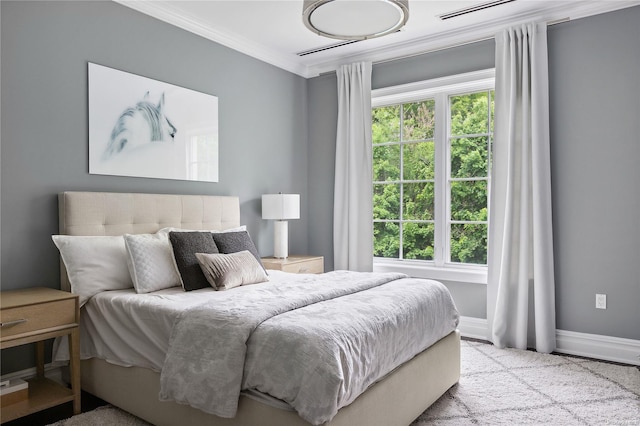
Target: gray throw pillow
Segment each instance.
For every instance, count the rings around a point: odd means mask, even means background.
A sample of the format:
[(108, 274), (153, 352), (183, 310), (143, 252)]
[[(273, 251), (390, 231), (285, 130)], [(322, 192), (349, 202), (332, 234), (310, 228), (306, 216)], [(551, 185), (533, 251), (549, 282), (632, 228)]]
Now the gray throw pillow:
[(177, 269), (180, 276), (182, 286), (185, 291), (190, 291), (210, 287), (209, 283), (203, 273), (195, 253), (219, 253), (211, 233), (207, 232), (170, 232), (169, 237), (172, 247)]
[(220, 253), (227, 254), (248, 250), (256, 259), (263, 268), (264, 269), (261, 259), (256, 247), (247, 231), (241, 231), (239, 232), (234, 232), (214, 233), (213, 238)]

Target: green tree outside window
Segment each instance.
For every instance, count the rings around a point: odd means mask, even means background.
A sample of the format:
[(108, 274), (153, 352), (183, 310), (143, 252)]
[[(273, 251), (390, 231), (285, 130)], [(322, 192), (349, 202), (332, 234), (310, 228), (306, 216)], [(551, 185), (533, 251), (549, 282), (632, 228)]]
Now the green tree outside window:
[[(488, 186), (491, 163), (491, 145), (493, 126), (493, 91), (486, 91), (448, 96), (448, 117), (436, 117), (436, 99), (380, 107), (372, 109), (374, 240), (374, 257), (432, 261), (437, 250), (436, 227), (447, 226), (448, 246), (448, 262), (487, 265)], [(449, 123), (446, 130), (446, 170), (437, 170), (435, 133), (439, 120)], [(449, 202), (447, 221), (437, 220), (436, 191), (446, 191), (446, 197), (441, 197)], [(445, 173), (446, 188), (436, 188), (436, 173)]]

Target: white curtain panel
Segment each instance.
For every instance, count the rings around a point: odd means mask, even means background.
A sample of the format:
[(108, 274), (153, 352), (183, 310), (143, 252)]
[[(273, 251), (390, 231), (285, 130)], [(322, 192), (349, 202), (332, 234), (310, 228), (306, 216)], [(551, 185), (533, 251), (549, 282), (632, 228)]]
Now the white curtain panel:
[(521, 25), (505, 30), (496, 36), (496, 74), (493, 161), (490, 196), (488, 290), (488, 305), (487, 309), (490, 338), (497, 347), (534, 348), (540, 352), (549, 353), (555, 349), (555, 294), (553, 251), (549, 131), (548, 68), (546, 23)]
[(357, 271), (371, 271), (373, 267), (372, 190), (371, 82), (372, 62), (361, 62), (342, 66), (337, 71), (338, 95), (338, 118), (336, 144), (334, 207), (334, 268)]

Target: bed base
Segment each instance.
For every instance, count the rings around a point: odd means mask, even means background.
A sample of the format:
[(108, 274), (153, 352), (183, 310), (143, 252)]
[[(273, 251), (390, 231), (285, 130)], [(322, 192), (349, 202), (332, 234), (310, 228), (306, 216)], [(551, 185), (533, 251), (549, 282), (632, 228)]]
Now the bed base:
[[(81, 362), (82, 389), (157, 426), (190, 425), (231, 426), (301, 426), (310, 424), (293, 412), (275, 408), (241, 395), (237, 416), (232, 419), (221, 418), (191, 407), (173, 402), (162, 402), (158, 400), (160, 385), (160, 374), (148, 369), (137, 367), (121, 367), (96, 358)], [(460, 334), (456, 330), (398, 368), (391, 374), (368, 389), (351, 404), (341, 409), (328, 425), (335, 426), (355, 426), (359, 425), (374, 426), (407, 426), (460, 379)]]

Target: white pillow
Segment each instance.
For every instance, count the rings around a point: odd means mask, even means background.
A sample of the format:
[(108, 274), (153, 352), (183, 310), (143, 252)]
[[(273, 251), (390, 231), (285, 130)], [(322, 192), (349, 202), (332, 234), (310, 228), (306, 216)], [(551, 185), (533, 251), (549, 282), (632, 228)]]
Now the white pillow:
[(127, 255), (123, 236), (77, 236), (53, 235), (52, 239), (59, 250), (67, 271), (72, 293), (79, 295), (80, 306), (84, 305), (92, 296), (103, 291), (124, 289), (134, 287), (127, 266)]
[(155, 234), (126, 234), (124, 237), (127, 253), (127, 259), (128, 269), (135, 289), (137, 293), (147, 293), (180, 285), (180, 279), (176, 272), (174, 265), (173, 252), (168, 237), (168, 233), (159, 233)]

